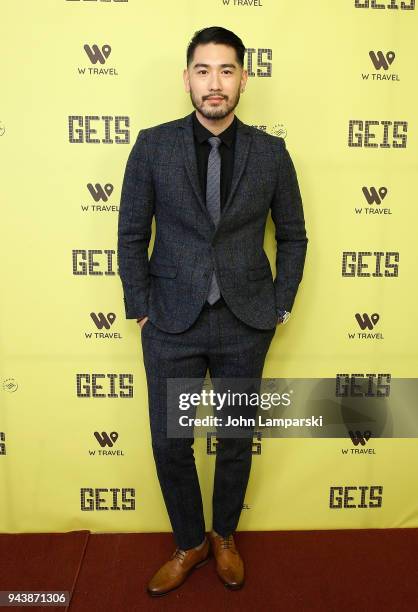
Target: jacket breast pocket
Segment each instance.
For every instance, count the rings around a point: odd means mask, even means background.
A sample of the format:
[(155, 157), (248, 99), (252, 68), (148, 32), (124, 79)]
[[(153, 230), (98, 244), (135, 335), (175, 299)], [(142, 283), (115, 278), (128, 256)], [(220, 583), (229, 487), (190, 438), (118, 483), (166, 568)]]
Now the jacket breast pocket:
[(263, 265), (248, 270), (247, 275), (249, 280), (258, 280), (263, 279), (269, 277), (271, 277), (271, 270), (269, 265)]
[(177, 276), (178, 266), (176, 265), (167, 264), (154, 261), (150, 261), (149, 270), (150, 275), (160, 277), (170, 278), (174, 278)]

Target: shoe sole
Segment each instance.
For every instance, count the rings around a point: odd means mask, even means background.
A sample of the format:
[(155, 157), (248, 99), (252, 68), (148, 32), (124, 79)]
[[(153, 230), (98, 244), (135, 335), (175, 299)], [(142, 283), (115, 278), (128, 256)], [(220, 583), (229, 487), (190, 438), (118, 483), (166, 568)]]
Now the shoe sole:
[(222, 582), (227, 589), (230, 590), (237, 590), (241, 589), (244, 585), (244, 582), (240, 584), (236, 585), (231, 585), (227, 583), (225, 583), (222, 579)]
[(181, 583), (175, 587), (166, 591), (157, 593), (150, 591), (146, 589), (147, 593), (152, 597), (160, 597), (168, 594), (182, 586), (187, 579), (193, 572), (194, 570), (199, 568), (205, 565), (209, 562), (211, 556), (211, 552), (209, 552), (206, 558), (192, 567), (186, 575)]

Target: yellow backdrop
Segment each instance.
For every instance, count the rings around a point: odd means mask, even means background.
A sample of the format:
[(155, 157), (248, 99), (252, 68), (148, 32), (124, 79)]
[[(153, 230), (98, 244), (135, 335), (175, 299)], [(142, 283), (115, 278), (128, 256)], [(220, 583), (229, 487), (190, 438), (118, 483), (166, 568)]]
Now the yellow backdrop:
[[(162, 531), (171, 529), (155, 472), (150, 441), (146, 385), (138, 324), (124, 318), (122, 290), (116, 262), (118, 204), (125, 164), (139, 130), (189, 114), (192, 108), (182, 83), (186, 47), (195, 30), (217, 24), (233, 30), (244, 40), (250, 80), (236, 112), (242, 121), (284, 137), (298, 173), (309, 240), (305, 271), (289, 324), (278, 328), (265, 365), (264, 377), (313, 378), (389, 373), (395, 379), (416, 377), (417, 367), (417, 206), (417, 12), (414, 1), (298, 0), (209, 0), (144, 1), (22, 0), (3, 9), (1, 47), (3, 85), (0, 122), (2, 219), (1, 386), (0, 457), (1, 491), (0, 529), (7, 532), (88, 530), (97, 531)], [(348, 435), (344, 438), (263, 439), (253, 464), (239, 530), (418, 527), (418, 446), (416, 437), (370, 439), (356, 446)], [(195, 445), (208, 529), (210, 525), (214, 457), (201, 437)], [(362, 337), (356, 314), (380, 317), (369, 337)], [(274, 226), (269, 218), (265, 247), (274, 270)], [(412, 422), (416, 417), (416, 396), (407, 407)]]

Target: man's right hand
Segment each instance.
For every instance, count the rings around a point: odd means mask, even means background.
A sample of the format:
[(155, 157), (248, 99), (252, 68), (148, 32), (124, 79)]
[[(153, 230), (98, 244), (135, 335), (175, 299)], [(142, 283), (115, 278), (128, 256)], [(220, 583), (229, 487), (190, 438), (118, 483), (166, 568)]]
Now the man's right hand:
[(138, 317), (137, 322), (141, 328), (141, 330), (148, 319), (148, 318), (146, 315), (145, 317), (139, 318)]

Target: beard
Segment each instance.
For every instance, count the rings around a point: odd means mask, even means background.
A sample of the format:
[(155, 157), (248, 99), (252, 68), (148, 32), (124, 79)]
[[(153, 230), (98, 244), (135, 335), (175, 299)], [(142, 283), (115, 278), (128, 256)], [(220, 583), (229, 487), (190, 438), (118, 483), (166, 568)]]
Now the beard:
[(201, 113), (206, 119), (223, 119), (235, 109), (240, 99), (240, 87), (238, 87), (237, 93), (231, 98), (222, 94), (218, 94), (224, 97), (224, 101), (221, 107), (210, 107), (206, 105), (206, 100), (208, 96), (204, 96), (203, 98), (199, 99), (195, 96), (192, 89), (190, 89), (190, 97), (193, 107)]

